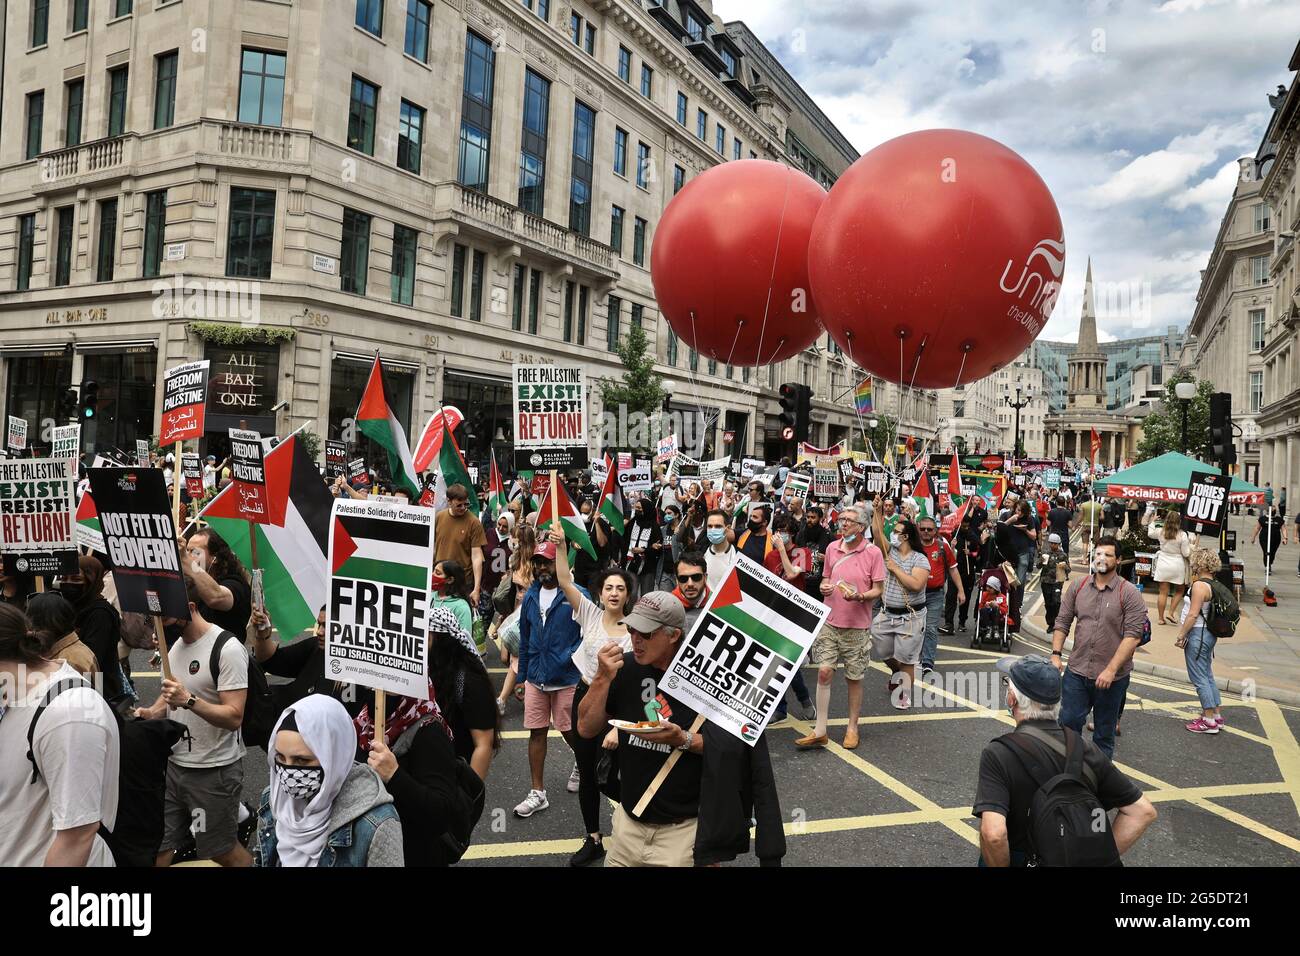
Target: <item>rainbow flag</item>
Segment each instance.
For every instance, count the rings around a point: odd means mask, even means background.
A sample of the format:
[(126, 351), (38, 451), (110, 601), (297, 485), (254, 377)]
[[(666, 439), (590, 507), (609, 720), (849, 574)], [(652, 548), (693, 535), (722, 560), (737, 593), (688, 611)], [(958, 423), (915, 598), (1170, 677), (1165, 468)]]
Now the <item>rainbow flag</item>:
[(859, 415), (864, 415), (872, 413), (873, 409), (872, 384), (872, 378), (869, 376), (857, 386), (855, 393), (855, 400), (856, 410)]

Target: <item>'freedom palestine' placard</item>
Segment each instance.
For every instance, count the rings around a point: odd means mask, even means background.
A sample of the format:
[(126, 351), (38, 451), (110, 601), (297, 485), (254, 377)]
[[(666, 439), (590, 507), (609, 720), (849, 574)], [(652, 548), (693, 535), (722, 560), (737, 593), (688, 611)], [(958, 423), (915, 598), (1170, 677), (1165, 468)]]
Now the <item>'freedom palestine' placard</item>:
[(516, 470), (549, 470), (588, 467), (588, 448), (584, 373), (582, 368), (548, 365), (517, 365), (512, 365), (515, 427), (514, 444)]
[(751, 746), (759, 739), (828, 615), (829, 608), (741, 555), (679, 648), (663, 679), (665, 688), (696, 711)]
[(434, 559), (434, 510), (427, 508), (340, 498), (334, 503), (330, 527), (329, 550), (330, 581), (326, 628), (326, 672), (329, 678), (420, 699), (428, 699), (427, 629), (430, 577)]
[(168, 446), (180, 441), (202, 438), (204, 431), (207, 387), (210, 361), (204, 360), (179, 366), (166, 370), (164, 379), (162, 412), (159, 437), (159, 446)]

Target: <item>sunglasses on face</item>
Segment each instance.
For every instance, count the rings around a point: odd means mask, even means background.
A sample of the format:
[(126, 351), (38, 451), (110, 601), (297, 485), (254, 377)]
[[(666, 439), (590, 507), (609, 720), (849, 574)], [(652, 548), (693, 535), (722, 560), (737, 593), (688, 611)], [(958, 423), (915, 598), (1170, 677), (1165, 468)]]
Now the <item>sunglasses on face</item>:
[(701, 572), (696, 574), (678, 574), (676, 577), (678, 583), (684, 583), (693, 582), (697, 583), (704, 580), (705, 575)]

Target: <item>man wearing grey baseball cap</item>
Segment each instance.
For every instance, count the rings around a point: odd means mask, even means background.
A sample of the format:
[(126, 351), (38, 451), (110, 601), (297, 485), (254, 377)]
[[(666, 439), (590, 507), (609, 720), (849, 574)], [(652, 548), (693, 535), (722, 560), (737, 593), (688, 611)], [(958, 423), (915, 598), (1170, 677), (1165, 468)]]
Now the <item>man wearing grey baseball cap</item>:
[[(1046, 656), (1030, 655), (1022, 658), (1004, 657), (996, 663), (1005, 689), (1005, 704), (1016, 722), (1016, 730), (988, 743), (981, 756), (977, 792), (972, 814), (980, 818), (981, 866), (1070, 865), (1099, 865), (1117, 863), (1156, 818), (1156, 809), (1132, 780), (1118, 770), (1101, 750), (1075, 732), (1058, 725), (1063, 683), (1058, 669)], [(1107, 829), (1097, 830), (1095, 823), (1102, 818), (1096, 809), (1119, 811)], [(1051, 818), (1051, 833), (1061, 837), (1045, 844), (1042, 824)], [(1074, 781), (1061, 784), (1061, 776), (1074, 777)]]

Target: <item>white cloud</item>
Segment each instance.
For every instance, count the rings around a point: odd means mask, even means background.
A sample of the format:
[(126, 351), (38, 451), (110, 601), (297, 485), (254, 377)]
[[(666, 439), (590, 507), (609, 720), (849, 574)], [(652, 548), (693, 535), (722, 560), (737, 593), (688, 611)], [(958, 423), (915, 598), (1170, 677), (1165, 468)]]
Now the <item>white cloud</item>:
[(1199, 207), (1209, 216), (1219, 217), (1223, 214), (1239, 179), (1240, 169), (1237, 160), (1231, 160), (1223, 165), (1214, 175), (1181, 192), (1169, 197), (1169, 204), (1176, 209), (1185, 209), (1191, 207)]

